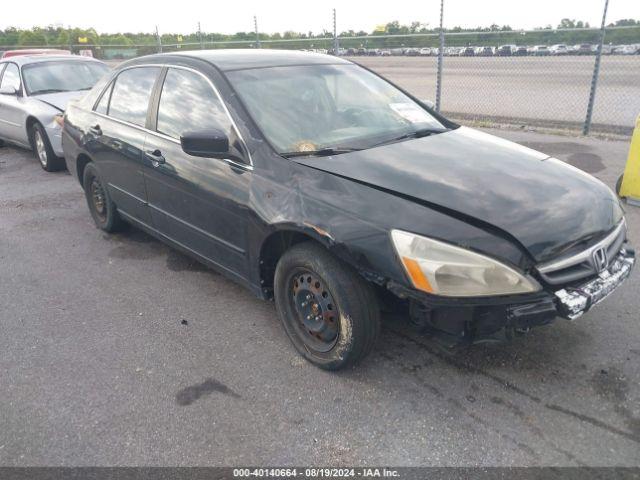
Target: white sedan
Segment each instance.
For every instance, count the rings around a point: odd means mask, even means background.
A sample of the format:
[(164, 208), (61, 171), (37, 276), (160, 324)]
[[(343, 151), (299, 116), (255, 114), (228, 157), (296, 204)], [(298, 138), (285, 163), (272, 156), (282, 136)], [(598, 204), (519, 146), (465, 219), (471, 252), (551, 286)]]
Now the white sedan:
[(6, 142), (33, 150), (43, 169), (47, 171), (55, 171), (65, 167), (61, 143), (61, 129), (64, 111), (69, 101), (82, 95), (94, 85), (110, 69), (104, 63), (90, 58), (70, 55), (28, 55), (12, 57), (0, 60), (0, 143)]

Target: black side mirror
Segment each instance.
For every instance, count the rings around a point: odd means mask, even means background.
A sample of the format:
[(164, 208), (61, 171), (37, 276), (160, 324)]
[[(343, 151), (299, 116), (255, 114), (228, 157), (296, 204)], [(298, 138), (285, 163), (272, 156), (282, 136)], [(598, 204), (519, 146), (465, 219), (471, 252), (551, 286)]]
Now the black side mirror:
[(184, 152), (193, 156), (209, 158), (225, 158), (230, 155), (229, 140), (227, 136), (222, 130), (215, 128), (210, 129), (186, 132), (180, 137), (181, 145)]

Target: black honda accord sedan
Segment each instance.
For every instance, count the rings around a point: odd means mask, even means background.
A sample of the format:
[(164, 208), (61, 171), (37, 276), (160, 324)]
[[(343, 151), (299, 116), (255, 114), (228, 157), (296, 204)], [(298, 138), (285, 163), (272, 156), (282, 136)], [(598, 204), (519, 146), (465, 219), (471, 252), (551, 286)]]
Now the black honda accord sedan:
[(414, 324), (452, 345), (508, 338), (559, 317), (574, 319), (602, 300), (627, 278), (634, 264), (634, 250), (627, 244), (624, 214), (616, 196), (598, 180), (549, 156), (449, 121), (406, 92), (363, 67), (339, 58), (303, 52), (220, 50), (148, 56), (125, 62), (85, 97), (68, 107), (64, 121), (63, 146), (68, 169), (81, 181), (95, 224), (109, 233), (131, 223), (237, 281), (264, 299), (273, 299), (287, 335), (302, 356), (324, 369), (338, 369), (357, 362), (373, 348), (379, 331), (381, 306), (401, 307)]

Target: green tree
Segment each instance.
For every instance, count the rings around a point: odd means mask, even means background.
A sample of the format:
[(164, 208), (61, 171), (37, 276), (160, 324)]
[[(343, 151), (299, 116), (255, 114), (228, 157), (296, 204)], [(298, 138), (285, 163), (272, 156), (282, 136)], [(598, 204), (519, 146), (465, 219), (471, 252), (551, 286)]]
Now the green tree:
[(18, 45), (23, 46), (37, 46), (48, 45), (47, 40), (42, 30), (37, 28), (30, 30), (24, 30), (20, 31), (18, 38)]

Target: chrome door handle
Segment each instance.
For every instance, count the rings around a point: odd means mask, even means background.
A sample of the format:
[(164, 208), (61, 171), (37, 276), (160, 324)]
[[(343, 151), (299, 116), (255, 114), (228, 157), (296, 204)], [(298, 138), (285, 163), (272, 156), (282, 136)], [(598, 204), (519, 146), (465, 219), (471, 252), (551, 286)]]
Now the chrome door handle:
[(145, 153), (147, 157), (151, 160), (153, 167), (157, 167), (161, 164), (165, 164), (165, 159), (160, 150), (156, 149), (154, 150), (146, 150)]
[(95, 135), (98, 136), (102, 135), (102, 131), (99, 125), (95, 125), (90, 127), (89, 128), (89, 132), (90, 132)]

